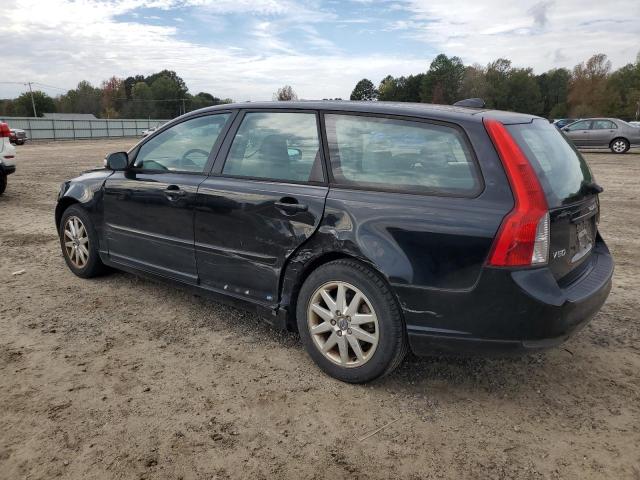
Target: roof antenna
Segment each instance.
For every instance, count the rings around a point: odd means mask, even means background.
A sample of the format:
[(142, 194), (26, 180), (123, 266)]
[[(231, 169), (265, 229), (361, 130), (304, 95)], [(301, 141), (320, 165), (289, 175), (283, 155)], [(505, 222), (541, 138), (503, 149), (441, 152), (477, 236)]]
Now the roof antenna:
[(467, 98), (469, 99), (464, 99), (456, 102), (452, 105), (455, 106), (473, 108), (484, 108), (485, 106), (485, 102), (483, 99), (479, 98)]

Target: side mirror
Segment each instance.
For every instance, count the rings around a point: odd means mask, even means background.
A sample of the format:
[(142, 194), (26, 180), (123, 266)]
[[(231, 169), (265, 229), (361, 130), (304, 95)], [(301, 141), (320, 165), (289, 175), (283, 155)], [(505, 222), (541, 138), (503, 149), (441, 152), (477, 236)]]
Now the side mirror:
[(299, 161), (302, 157), (302, 153), (301, 149), (298, 148), (288, 147), (288, 155), (291, 160), (295, 161)]
[(569, 132), (569, 128), (568, 127), (564, 127), (563, 126), (562, 131), (567, 132)]
[(124, 170), (128, 167), (129, 161), (127, 152), (115, 152), (107, 155), (105, 159), (105, 168), (113, 170)]

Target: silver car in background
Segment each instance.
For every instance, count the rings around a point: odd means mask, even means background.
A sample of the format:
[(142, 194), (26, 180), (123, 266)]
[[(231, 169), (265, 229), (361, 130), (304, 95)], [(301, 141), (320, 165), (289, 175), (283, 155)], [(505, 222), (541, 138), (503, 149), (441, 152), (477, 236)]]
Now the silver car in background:
[(640, 146), (640, 127), (636, 127), (622, 120), (613, 118), (590, 118), (580, 120), (563, 127), (562, 130), (568, 138), (570, 138), (577, 147), (584, 148), (610, 148), (613, 153), (621, 154), (627, 152), (631, 146)]

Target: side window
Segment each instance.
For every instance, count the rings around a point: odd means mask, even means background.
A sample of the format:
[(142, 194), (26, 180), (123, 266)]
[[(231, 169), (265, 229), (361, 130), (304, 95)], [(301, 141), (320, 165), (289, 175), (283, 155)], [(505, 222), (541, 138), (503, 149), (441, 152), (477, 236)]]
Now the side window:
[(202, 173), (212, 149), (230, 116), (229, 112), (225, 113), (194, 118), (175, 125), (152, 138), (141, 147), (136, 158), (134, 167), (146, 170), (163, 170)]
[(570, 125), (568, 128), (569, 131), (584, 130), (588, 130), (591, 122), (589, 121), (581, 121)]
[(234, 139), (223, 168), (224, 175), (288, 181), (322, 181), (322, 161), (319, 151), (319, 144), (317, 118), (315, 113), (267, 112), (250, 112), (245, 115)]
[(617, 127), (614, 123), (608, 120), (595, 120), (597, 121), (593, 121), (593, 124), (592, 129), (608, 129), (606, 130), (616, 129)]
[(479, 175), (471, 154), (459, 131), (451, 127), (420, 122), (340, 114), (327, 114), (325, 118), (332, 173), (336, 183), (355, 186), (412, 191), (416, 190), (428, 193), (444, 193), (468, 195), (478, 192), (480, 185)]

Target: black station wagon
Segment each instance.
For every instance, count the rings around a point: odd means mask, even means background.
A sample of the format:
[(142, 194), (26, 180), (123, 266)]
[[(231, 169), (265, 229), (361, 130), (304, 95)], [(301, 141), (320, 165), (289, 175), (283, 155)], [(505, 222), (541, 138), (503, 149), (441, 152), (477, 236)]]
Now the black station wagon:
[(528, 115), (456, 106), (327, 101), (231, 104), (195, 111), (169, 122), (128, 151), (109, 154), (104, 166), (61, 185), (55, 218), (67, 266), (79, 277), (93, 277), (110, 267), (174, 282), (254, 310), (278, 328), (297, 330), (311, 358), (327, 373), (346, 382), (366, 382), (394, 370), (409, 348), (419, 356), (438, 352), (525, 351), (558, 345), (587, 323), (605, 302), (611, 287), (613, 260), (598, 230), (600, 189), (584, 159), (556, 128), (543, 119)]

